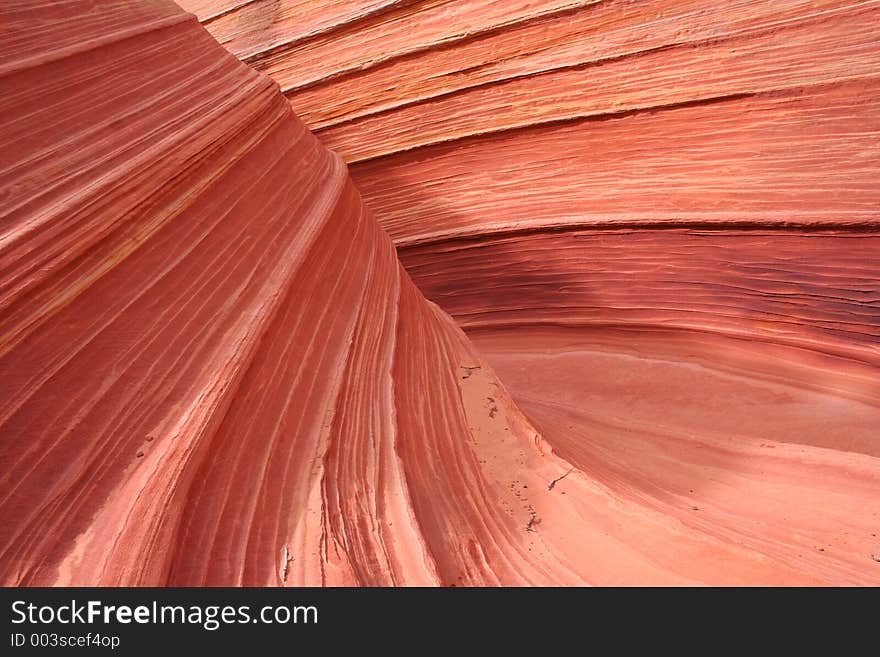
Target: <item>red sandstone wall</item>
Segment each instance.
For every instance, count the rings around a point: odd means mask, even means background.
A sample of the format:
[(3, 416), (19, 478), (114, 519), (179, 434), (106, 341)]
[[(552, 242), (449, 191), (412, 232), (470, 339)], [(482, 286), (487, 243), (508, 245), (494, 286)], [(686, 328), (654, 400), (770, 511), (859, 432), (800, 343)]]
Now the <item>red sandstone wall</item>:
[(877, 2), (437, 2), (186, 1), (208, 31), (170, 2), (28, 5), (3, 9), (0, 67), (0, 579), (5, 584), (877, 584), (877, 540), (880, 425), (877, 194)]
[[(512, 3), (471, 0), (353, 5), (344, 13), (333, 3), (310, 3), (306, 14), (295, 3), (254, 1), (211, 17), (195, 6), (206, 26), (232, 53), (276, 79), (293, 106), (320, 139), (352, 164), (352, 177), (397, 246), (401, 260), (422, 291), (454, 316), (477, 341), (517, 400), (558, 452), (640, 508), (657, 508), (683, 524), (823, 573), (830, 552), (863, 536), (867, 543), (852, 563), (853, 573), (874, 574), (876, 516), (850, 510), (868, 525), (806, 530), (834, 496), (797, 489), (802, 461), (825, 449), (866, 459), (869, 487), (878, 488), (880, 286), (878, 73), (880, 60), (875, 31), (880, 3), (869, 1), (668, 0)], [(766, 543), (776, 511), (759, 520), (754, 509), (775, 509), (806, 543), (783, 534)], [(780, 481), (767, 469), (790, 458)]]

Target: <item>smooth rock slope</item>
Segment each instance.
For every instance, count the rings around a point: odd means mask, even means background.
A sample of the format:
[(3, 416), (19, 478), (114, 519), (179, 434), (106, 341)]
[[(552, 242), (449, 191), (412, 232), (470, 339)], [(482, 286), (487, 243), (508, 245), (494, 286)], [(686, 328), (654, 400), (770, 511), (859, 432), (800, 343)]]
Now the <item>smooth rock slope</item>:
[(871, 30), (877, 2), (593, 2), (185, 0), (209, 31), (172, 2), (33, 2), (2, 8), (0, 48), (0, 582), (7, 584), (237, 585), (880, 584), (880, 351), (880, 234), (877, 230), (877, 46)]

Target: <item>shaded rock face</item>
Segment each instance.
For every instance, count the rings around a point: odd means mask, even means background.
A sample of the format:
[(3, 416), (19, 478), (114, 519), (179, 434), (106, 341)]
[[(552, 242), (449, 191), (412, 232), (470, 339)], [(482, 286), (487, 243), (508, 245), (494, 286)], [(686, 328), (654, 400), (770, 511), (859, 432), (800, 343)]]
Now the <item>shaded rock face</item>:
[(0, 48), (0, 583), (33, 585), (76, 584), (168, 585), (880, 584), (880, 245), (876, 34), (877, 2), (489, 1), (182, 0), (156, 1), (3, 8)]

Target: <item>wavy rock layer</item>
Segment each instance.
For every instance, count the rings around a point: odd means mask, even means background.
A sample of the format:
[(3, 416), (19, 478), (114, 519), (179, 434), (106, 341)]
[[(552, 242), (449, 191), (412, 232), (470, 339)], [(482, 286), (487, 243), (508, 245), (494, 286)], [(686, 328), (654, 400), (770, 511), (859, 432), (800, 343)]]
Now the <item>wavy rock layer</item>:
[[(877, 118), (873, 108), (877, 49), (869, 35), (876, 3), (390, 2), (254, 2), (202, 2), (197, 8), (212, 33), (249, 64), (270, 74), (324, 140), (355, 164), (356, 181), (400, 248), (403, 270), (391, 240), (362, 203), (343, 162), (303, 127), (275, 83), (228, 55), (195, 20), (170, 2), (34, 3), (3, 9), (0, 69), (0, 578), (3, 584), (867, 584), (880, 582), (878, 327)], [(494, 366), (530, 419), (510, 400)]]
[[(880, 3), (874, 0), (603, 1), (307, 3), (280, 0), (237, 3), (185, 0), (213, 35), (241, 60), (273, 77), (303, 120), (348, 162), (363, 197), (397, 245), (402, 262), (420, 289), (468, 330), (541, 434), (573, 468), (551, 491), (583, 480), (604, 490), (615, 510), (594, 500), (577, 540), (592, 566), (580, 572), (587, 581), (878, 583), (880, 553), (880, 268), (880, 114), (873, 99), (880, 91), (880, 53), (875, 32)], [(663, 576), (621, 556), (628, 549), (661, 569)], [(721, 561), (754, 560), (724, 572)], [(753, 564), (775, 564), (776, 571), (762, 571)]]

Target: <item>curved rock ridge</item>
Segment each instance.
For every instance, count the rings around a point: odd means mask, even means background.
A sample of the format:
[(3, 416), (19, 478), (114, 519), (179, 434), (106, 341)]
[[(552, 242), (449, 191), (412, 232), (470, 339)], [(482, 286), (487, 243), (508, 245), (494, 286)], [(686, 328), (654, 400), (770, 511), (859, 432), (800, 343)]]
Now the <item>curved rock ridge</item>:
[[(214, 36), (254, 69), (238, 61), (176, 4), (156, 2), (36, 3), (1, 10), (0, 74), (0, 584), (245, 585), (880, 584), (878, 328), (875, 135), (869, 29), (874, 2), (455, 2), (187, 0)], [(694, 55), (647, 103), (625, 93), (653, 75), (649, 62), (621, 72), (612, 118), (580, 104), (593, 97), (564, 75), (668, 51)], [(500, 110), (478, 94), (464, 123), (443, 100), (503, 86), (496, 77), (539, 81), (519, 107), (509, 86)], [(717, 46), (733, 81), (695, 74)], [(680, 101), (674, 89), (684, 76), (711, 97)], [(806, 42), (835, 45), (839, 54), (805, 62)], [(301, 111), (333, 154), (293, 114), (286, 96)], [(818, 41), (805, 25), (833, 28), (832, 41)], [(780, 67), (755, 66), (764, 51), (779, 55)], [(390, 102), (398, 120), (383, 123)], [(575, 93), (576, 108), (556, 93)]]
[[(32, 40), (3, 40), (0, 115), (2, 210), (0, 314), (0, 582), (7, 585), (131, 585), (452, 584), (574, 582), (585, 576), (575, 554), (551, 547), (564, 533), (538, 541), (526, 528), (533, 515), (509, 480), (512, 470), (492, 462), (518, 460), (531, 466), (532, 476), (551, 480), (569, 467), (551, 455), (451, 319), (424, 299), (398, 264), (392, 243), (365, 209), (340, 159), (325, 149), (298, 121), (274, 83), (228, 56), (195, 21), (172, 4), (119, 2), (6, 9), (2, 24)], [(530, 549), (548, 553), (544, 561), (532, 559)]]

